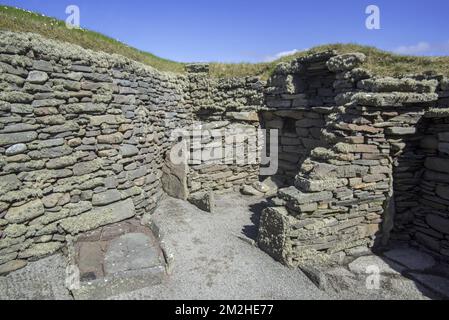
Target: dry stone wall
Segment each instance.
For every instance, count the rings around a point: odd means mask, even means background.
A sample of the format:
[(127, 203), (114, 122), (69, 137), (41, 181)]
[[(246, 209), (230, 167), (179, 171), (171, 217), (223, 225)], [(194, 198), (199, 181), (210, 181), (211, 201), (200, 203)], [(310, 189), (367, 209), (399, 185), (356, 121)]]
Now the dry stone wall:
[(163, 156), (170, 145), (168, 128), (185, 125), (187, 110), (183, 101), (187, 84), (185, 77), (165, 74), (118, 56), (96, 53), (67, 44), (62, 44), (32, 35), (1, 32), (0, 37), (0, 144), (0, 265), (14, 261), (38, 258), (56, 251), (63, 246), (67, 233), (72, 235), (152, 211), (163, 193), (161, 183)]
[[(212, 79), (205, 64), (188, 65), (186, 75), (167, 74), (119, 56), (93, 52), (68, 44), (63, 44), (34, 35), (0, 32), (0, 273), (23, 266), (26, 262), (52, 253), (63, 247), (67, 237), (133, 217), (152, 213), (164, 193), (190, 201), (206, 211), (213, 211), (213, 193), (241, 190), (245, 194), (267, 195), (266, 185), (259, 183), (261, 163), (242, 164), (236, 161), (234, 154), (226, 153), (225, 145), (244, 131), (247, 139), (234, 143), (240, 157), (245, 158), (264, 143), (256, 133), (258, 128), (279, 130), (279, 167), (275, 177), (269, 177), (269, 182), (280, 188), (261, 217), (258, 242), (260, 248), (287, 265), (300, 266), (307, 261), (340, 263), (374, 249), (381, 248), (392, 241), (405, 241), (421, 247), (442, 259), (448, 258), (449, 242), (448, 216), (449, 164), (449, 80), (441, 76), (423, 75), (397, 78), (377, 77), (363, 69), (364, 55), (359, 53), (339, 55), (331, 50), (278, 65), (267, 84), (256, 77), (225, 79)], [(181, 141), (188, 151), (186, 161), (180, 164), (172, 163), (169, 154)], [(186, 129), (187, 135), (180, 137), (174, 134), (179, 129)]]
[[(377, 78), (361, 68), (365, 58), (362, 54), (336, 55), (322, 55), (329, 72), (335, 73), (333, 86), (335, 95), (334, 106), (329, 105), (331, 111), (325, 117), (326, 122), (321, 131), (321, 139), (328, 146), (313, 149), (302, 162), (293, 186), (281, 189), (261, 217), (258, 242), (260, 247), (277, 259), (291, 266), (302, 266), (312, 261), (323, 263), (341, 263), (365, 253), (369, 250), (382, 248), (392, 240), (404, 240), (416, 244), (423, 244), (433, 253), (441, 257), (447, 247), (446, 236), (448, 230), (443, 222), (447, 221), (447, 209), (444, 205), (444, 199), (437, 195), (435, 181), (425, 183), (429, 165), (441, 172), (445, 170), (445, 154), (439, 151), (438, 158), (431, 158), (418, 147), (425, 142), (419, 130), (431, 130), (433, 137), (427, 137), (427, 144), (444, 147), (444, 133), (435, 137), (436, 126), (423, 123), (423, 118), (431, 115), (444, 117), (447, 107), (446, 78), (427, 76), (396, 78)], [(274, 106), (288, 107), (280, 95), (270, 103)], [(289, 66), (294, 70), (308, 70), (298, 60)], [(440, 131), (446, 130), (444, 126), (445, 120), (441, 120)], [(431, 179), (437, 179), (435, 173)]]
[[(181, 198), (194, 200), (212, 191), (216, 193), (231, 191), (239, 191), (242, 186), (251, 184), (259, 179), (259, 162), (250, 159), (250, 155), (261, 149), (257, 130), (260, 126), (259, 112), (264, 102), (264, 83), (255, 77), (220, 79), (210, 78), (207, 65), (195, 64), (187, 67), (189, 82), (188, 99), (192, 112), (192, 123), (185, 128), (184, 142), (189, 153), (185, 160), (186, 166), (173, 166), (167, 160), (167, 173), (172, 172), (176, 177), (166, 178), (171, 182), (165, 184), (170, 193), (176, 194)], [(228, 149), (224, 146), (232, 146)]]
[[(0, 274), (23, 266), (28, 261), (51, 254), (64, 247), (67, 238), (108, 224), (151, 213), (164, 193), (163, 185), (176, 185), (181, 198), (192, 198), (199, 183), (201, 190), (220, 190), (257, 179), (258, 165), (240, 168), (236, 165), (218, 167), (211, 163), (200, 164), (188, 163), (186, 168), (166, 166), (167, 156), (174, 144), (173, 131), (179, 128), (189, 128), (199, 121), (212, 123), (213, 128), (219, 123), (257, 127), (258, 121), (257, 110), (263, 102), (264, 83), (255, 78), (218, 80), (209, 78), (206, 65), (188, 65), (186, 76), (158, 72), (152, 68), (119, 56), (85, 50), (77, 46), (52, 41), (36, 35), (0, 32), (0, 267)], [(165, 183), (179, 176), (186, 180), (181, 183)]]

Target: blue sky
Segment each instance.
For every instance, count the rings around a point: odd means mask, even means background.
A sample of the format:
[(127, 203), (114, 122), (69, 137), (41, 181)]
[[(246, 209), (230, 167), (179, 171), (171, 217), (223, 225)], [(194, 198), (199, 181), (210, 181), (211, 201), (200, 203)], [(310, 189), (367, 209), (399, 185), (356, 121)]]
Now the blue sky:
[[(449, 0), (406, 1), (402, 0), (279, 0), (275, 1), (257, 0), (130, 0), (126, 1), (110, 0), (0, 0), (0, 4), (10, 5), (38, 12), (64, 20), (67, 16), (65, 10), (68, 5), (76, 5), (81, 9), (81, 27), (100, 32), (135, 47), (169, 59), (186, 62), (193, 61), (253, 62), (266, 61), (295, 50), (302, 50), (321, 44), (340, 42), (346, 43), (350, 42), (371, 45), (387, 50), (420, 55), (449, 55)], [(373, 4), (380, 8), (381, 30), (369, 30), (365, 27), (366, 7)]]

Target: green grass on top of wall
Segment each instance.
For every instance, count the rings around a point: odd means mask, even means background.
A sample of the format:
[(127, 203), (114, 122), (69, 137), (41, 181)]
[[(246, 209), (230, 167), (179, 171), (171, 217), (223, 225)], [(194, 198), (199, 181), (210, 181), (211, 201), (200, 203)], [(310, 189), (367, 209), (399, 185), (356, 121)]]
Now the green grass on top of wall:
[[(139, 50), (99, 33), (83, 29), (69, 29), (65, 27), (65, 22), (56, 19), (20, 9), (6, 6), (0, 6), (0, 29), (18, 32), (30, 32), (39, 34), (51, 39), (73, 43), (87, 49), (119, 54), (134, 60), (151, 66), (161, 71), (166, 71), (178, 73), (183, 73), (185, 64), (158, 57), (150, 53)], [(287, 62), (299, 57), (312, 53), (332, 49), (336, 50), (340, 53), (359, 52), (366, 54), (367, 60), (364, 67), (378, 75), (384, 76), (388, 75), (393, 76), (417, 73), (432, 72), (449, 76), (449, 57), (423, 57), (399, 55), (384, 51), (371, 47), (354, 44), (331, 44), (320, 46), (279, 59), (272, 62), (260, 63), (227, 63), (211, 62), (210, 67), (211, 76), (222, 77), (258, 76), (267, 79), (279, 62)]]

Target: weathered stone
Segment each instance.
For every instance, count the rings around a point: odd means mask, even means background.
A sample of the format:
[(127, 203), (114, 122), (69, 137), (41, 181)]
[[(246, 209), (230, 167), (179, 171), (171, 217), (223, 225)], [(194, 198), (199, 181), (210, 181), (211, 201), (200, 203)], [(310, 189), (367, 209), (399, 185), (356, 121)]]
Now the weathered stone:
[(226, 116), (232, 119), (237, 120), (253, 122), (255, 122), (259, 121), (259, 117), (257, 112), (230, 112), (226, 113)]
[(33, 62), (33, 69), (39, 70), (47, 72), (53, 72), (53, 66), (50, 62), (43, 60), (37, 60)]
[(0, 276), (3, 276), (15, 271), (23, 268), (27, 265), (27, 261), (25, 260), (13, 260), (1, 265), (0, 266)]
[(46, 108), (51, 107), (58, 107), (64, 104), (65, 102), (65, 100), (53, 99), (43, 99), (41, 100), (34, 100), (32, 103), (33, 108), (37, 108), (46, 107)]
[(446, 200), (449, 200), (449, 186), (441, 185), (437, 185), (435, 191), (436, 195), (437, 195), (442, 198)]
[(427, 157), (425, 163), (425, 167), (428, 169), (433, 170), (438, 172), (449, 173), (449, 159), (440, 158), (432, 157)]
[(270, 191), (270, 188), (266, 185), (263, 183), (259, 181), (257, 181), (253, 183), (252, 186), (254, 188), (258, 191), (262, 193), (266, 193)]
[(113, 125), (126, 123), (127, 122), (126, 118), (120, 115), (104, 115), (100, 116), (93, 116), (89, 117), (90, 121), (90, 125), (95, 126), (99, 126), (103, 124), (109, 124)]
[(26, 144), (20, 143), (18, 144), (16, 144), (8, 148), (5, 153), (8, 156), (13, 156), (15, 155), (24, 153), (28, 149)]
[(287, 229), (288, 231), (290, 226), (288, 220), (288, 211), (283, 207), (270, 207), (263, 210), (260, 220), (260, 224), (257, 242), (260, 248), (275, 259), (282, 262), (286, 262), (288, 253), (285, 247)]
[(32, 114), (34, 110), (34, 109), (31, 105), (23, 104), (12, 104), (11, 107), (11, 111), (12, 113), (23, 114)]
[(35, 218), (44, 214), (45, 210), (41, 200), (34, 200), (18, 207), (13, 207), (9, 209), (5, 217), (6, 220), (10, 223), (23, 223), (30, 220)]
[(60, 242), (48, 242), (46, 243), (41, 243), (35, 244), (20, 253), (19, 254), (19, 258), (22, 259), (26, 259), (33, 258), (37, 259), (54, 254), (56, 252), (64, 246), (64, 244)]
[(264, 194), (264, 193), (259, 191), (253, 187), (248, 185), (244, 185), (241, 190), (241, 192), (243, 195), (256, 196), (263, 196)]
[(59, 169), (67, 167), (75, 164), (76, 162), (77, 164), (77, 157), (71, 156), (65, 156), (67, 157), (62, 157), (54, 159), (49, 160), (46, 164), (46, 168), (51, 169)]
[(396, 135), (412, 135), (416, 133), (417, 129), (414, 127), (389, 127), (391, 128), (386, 128), (386, 130), (385, 130), (387, 134)]
[(110, 189), (112, 190), (106, 190), (108, 191), (102, 193), (94, 194), (92, 198), (92, 204), (95, 206), (102, 206), (110, 204), (117, 201), (121, 200), (121, 195), (119, 191), (114, 189)]
[(110, 275), (133, 270), (140, 270), (150, 268), (161, 265), (160, 255), (152, 243), (151, 239), (146, 235), (142, 233), (128, 233), (130, 234), (123, 235), (112, 241), (105, 255), (104, 263), (104, 267), (106, 275)]
[(426, 221), (430, 227), (444, 234), (445, 234), (449, 235), (449, 218), (447, 219), (444, 218), (440, 216), (432, 214), (428, 214), (427, 216), (426, 214)]
[(4, 133), (15, 133), (29, 131), (37, 130), (39, 127), (39, 126), (31, 124), (23, 123), (20, 123), (16, 124), (10, 124), (5, 127), (2, 131)]
[(33, 159), (51, 158), (51, 159), (69, 155), (73, 152), (72, 148), (66, 145), (64, 145), (60, 146), (41, 149), (37, 151), (32, 151), (27, 154)]
[(105, 113), (107, 108), (108, 107), (104, 104), (84, 103), (77, 103), (75, 104), (61, 105), (60, 109), (62, 113), (67, 113), (72, 114), (70, 113), (78, 114), (99, 113)]
[(214, 212), (215, 204), (215, 200), (213, 192), (201, 192), (199, 193), (191, 194), (188, 199), (188, 201), (200, 209), (204, 211), (212, 213)]
[(27, 228), (25, 225), (21, 224), (9, 224), (5, 230), (4, 231), (5, 236), (15, 238), (17, 238), (23, 235), (27, 232)]
[(440, 133), (438, 136), (439, 140), (443, 141), (444, 142), (449, 142), (449, 132), (444, 132), (446, 133)]
[(47, 116), (36, 118), (37, 122), (46, 125), (61, 125), (65, 123), (66, 121), (65, 117), (61, 115), (49, 115)]
[(424, 103), (433, 102), (438, 100), (438, 95), (434, 93), (402, 93), (398, 92), (392, 93), (370, 93), (360, 92), (350, 96), (349, 101), (344, 98), (340, 97), (336, 99), (339, 104), (345, 104), (349, 102), (356, 103), (360, 105), (376, 107), (400, 107), (412, 104), (417, 104)]
[(439, 252), (441, 247), (439, 240), (433, 237), (428, 235), (421, 232), (416, 232), (415, 234), (415, 238), (417, 242), (423, 245), (429, 249), (435, 252)]
[(368, 256), (365, 256), (358, 258), (352, 262), (348, 266), (350, 271), (356, 274), (369, 275), (376, 271), (373, 270), (379, 270), (380, 274), (393, 275), (399, 275), (405, 268), (400, 266), (395, 263), (385, 261), (385, 260), (377, 256), (372, 255)]
[(343, 153), (379, 153), (379, 151), (376, 145), (358, 144), (351, 144), (339, 143), (334, 146), (336, 151)]
[(299, 190), (295, 187), (290, 187), (288, 188), (280, 189), (278, 195), (287, 201), (292, 201), (297, 204), (302, 204), (314, 202), (328, 201), (332, 199), (333, 195), (332, 192), (324, 191), (325, 192), (308, 193), (304, 193)]
[(80, 128), (78, 124), (76, 122), (72, 121), (68, 121), (64, 124), (60, 125), (55, 125), (47, 127), (46, 127), (42, 130), (43, 132), (52, 134), (63, 133), (73, 131), (78, 131)]
[(42, 190), (35, 188), (32, 189), (28, 188), (24, 188), (17, 191), (12, 191), (8, 192), (0, 197), (0, 201), (11, 203), (16, 202), (18, 202), (42, 196)]
[(439, 143), (438, 146), (438, 151), (445, 154), (449, 154), (449, 143)]
[(67, 232), (71, 234), (77, 234), (81, 232), (90, 231), (105, 225), (125, 220), (134, 216), (135, 214), (135, 210), (134, 205), (131, 199), (127, 199), (127, 200), (111, 204), (106, 206), (94, 208), (93, 210), (80, 214), (79, 216), (66, 218), (59, 223), (62, 228)]
[(0, 134), (0, 146), (3, 146), (15, 144), (30, 142), (36, 139), (37, 137), (37, 132), (31, 131), (27, 132), (22, 132), (8, 133)]
[(95, 160), (94, 161), (82, 162), (78, 163), (73, 166), (73, 173), (75, 176), (79, 176), (88, 174), (97, 171), (101, 168), (101, 164), (99, 161)]
[(326, 64), (329, 70), (333, 72), (339, 72), (351, 70), (361, 65), (366, 60), (366, 56), (361, 53), (350, 53), (346, 54), (340, 55), (330, 58)]
[(139, 153), (139, 149), (135, 146), (133, 145), (125, 144), (120, 147), (120, 153), (122, 156), (123, 157), (131, 157), (136, 155)]
[(12, 174), (11, 175), (1, 176), (0, 179), (0, 194), (5, 194), (9, 192), (10, 191), (18, 189), (21, 185), (21, 183), (16, 175)]
[[(168, 155), (165, 160), (165, 164), (163, 168), (162, 183), (163, 188), (166, 193), (171, 196), (175, 198), (187, 200), (189, 194), (189, 190), (187, 184), (187, 174), (189, 170), (187, 163), (187, 159), (178, 164), (174, 164)], [(185, 155), (187, 153), (182, 153)]]
[(431, 93), (435, 92), (438, 82), (435, 80), (425, 80), (419, 81), (414, 79), (408, 78), (403, 78), (399, 79), (390, 77), (386, 77), (384, 78), (374, 79), (370, 79), (362, 80), (359, 85), (360, 88), (368, 91), (377, 92), (410, 92), (427, 93)]
[(49, 195), (42, 198), (42, 202), (45, 208), (52, 208), (56, 206), (63, 195), (62, 193), (53, 193)]
[(438, 140), (436, 137), (432, 136), (426, 136), (422, 138), (420, 142), (420, 147), (425, 149), (436, 150), (438, 149)]
[(27, 93), (16, 91), (3, 91), (5, 92), (0, 92), (0, 100), (13, 103), (28, 103), (32, 101), (33, 101), (33, 96)]
[(122, 140), (124, 139), (123, 134), (122, 134), (118, 132), (113, 134), (107, 135), (101, 135), (97, 137), (97, 139), (98, 143), (103, 144), (119, 144), (124, 141)]
[(31, 83), (37, 84), (41, 84), (45, 83), (48, 79), (49, 78), (47, 74), (47, 73), (40, 71), (31, 71), (28, 75), (27, 79), (25, 80)]
[(299, 189), (305, 192), (313, 192), (326, 191), (333, 190), (339, 187), (343, 186), (347, 184), (347, 179), (309, 179), (299, 176), (297, 176), (295, 180), (295, 186)]

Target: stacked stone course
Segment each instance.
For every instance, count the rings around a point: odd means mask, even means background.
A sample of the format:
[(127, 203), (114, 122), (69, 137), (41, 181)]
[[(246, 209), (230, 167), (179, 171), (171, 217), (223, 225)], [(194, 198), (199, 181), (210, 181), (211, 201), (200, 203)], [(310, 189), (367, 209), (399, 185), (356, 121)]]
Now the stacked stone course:
[[(423, 124), (424, 115), (437, 114), (441, 117), (447, 116), (444, 103), (445, 92), (441, 91), (447, 81), (441, 77), (426, 76), (395, 78), (376, 78), (360, 67), (365, 59), (361, 54), (335, 56), (325, 56), (328, 72), (334, 72), (335, 105), (327, 116), (320, 137), (328, 146), (314, 148), (303, 160), (294, 185), (280, 190), (275, 198), (271, 199), (271, 206), (262, 214), (259, 232), (259, 246), (277, 259), (291, 266), (302, 266), (312, 261), (324, 263), (340, 263), (388, 244), (390, 240), (404, 240), (417, 244), (423, 244), (435, 254), (441, 254), (446, 246), (444, 230), (449, 231), (443, 223), (439, 231), (435, 230), (435, 222), (429, 227), (428, 217), (429, 203), (418, 198), (430, 198), (421, 192), (426, 187), (423, 169), (426, 162), (444, 172), (446, 164), (440, 160), (428, 159), (418, 147), (422, 141), (421, 131), (436, 126)], [(432, 207), (446, 212), (438, 212), (439, 222), (445, 221), (447, 211), (439, 198)], [(296, 61), (289, 66), (295, 70), (308, 70)], [(271, 103), (287, 106), (281, 99)], [(414, 226), (425, 224), (417, 234)], [(431, 144), (444, 146), (440, 140)], [(430, 189), (432, 196), (435, 201), (435, 190)], [(425, 227), (425, 236), (421, 235)]]
[(170, 146), (167, 128), (184, 125), (187, 111), (183, 106), (186, 84), (185, 77), (160, 73), (150, 68), (121, 57), (97, 53), (67, 44), (62, 44), (31, 35), (2, 32), (0, 36), (0, 82), (0, 164), (1, 168), (0, 191), (0, 264), (21, 265), (23, 260), (34, 259), (50, 254), (63, 247), (67, 233), (72, 235), (153, 211), (163, 193), (161, 183), (163, 156)]
[[(258, 128), (279, 130), (279, 170), (271, 181), (281, 187), (261, 216), (258, 243), (261, 248), (282, 262), (292, 266), (300, 266), (307, 261), (340, 263), (394, 241), (405, 241), (421, 247), (442, 259), (449, 258), (449, 134), (449, 79), (434, 75), (405, 76), (400, 78), (376, 77), (362, 67), (366, 57), (359, 53), (340, 55), (333, 51), (324, 52), (279, 64), (267, 83), (255, 77), (224, 79), (210, 78), (206, 64), (188, 65), (185, 76), (159, 72), (152, 68), (119, 56), (92, 52), (73, 45), (63, 44), (34, 35), (0, 32), (0, 271), (7, 272), (24, 266), (27, 260), (37, 259), (63, 248), (67, 237), (137, 216), (151, 215), (164, 193), (190, 201), (203, 209), (211, 211), (214, 193), (236, 191), (263, 196), (269, 191), (260, 182), (260, 163), (245, 164), (226, 162), (231, 155), (222, 152), (227, 139), (233, 140), (238, 132), (251, 132), (244, 141), (236, 142), (239, 157), (244, 157), (264, 144), (255, 133)], [(189, 158), (182, 165), (171, 163), (169, 155), (179, 141), (174, 132), (181, 127), (195, 134), (187, 136), (185, 146), (191, 155), (202, 154), (201, 159)], [(223, 133), (217, 142), (214, 133)]]

